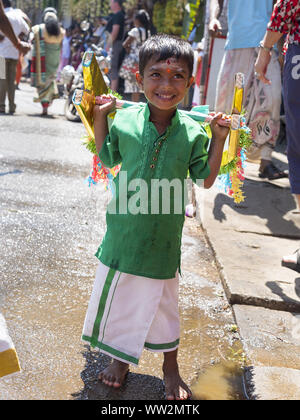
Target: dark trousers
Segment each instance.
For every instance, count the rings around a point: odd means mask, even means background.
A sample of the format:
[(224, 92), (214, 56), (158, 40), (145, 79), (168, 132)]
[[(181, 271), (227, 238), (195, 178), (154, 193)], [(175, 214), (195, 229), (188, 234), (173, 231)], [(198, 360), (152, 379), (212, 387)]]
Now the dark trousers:
[(6, 71), (6, 79), (0, 79), (0, 112), (5, 112), (5, 103), (6, 95), (8, 96), (9, 106), (9, 112), (11, 113), (15, 112), (16, 106), (14, 102), (15, 96), (15, 87), (16, 71), (18, 60), (10, 59), (5, 59)]
[(300, 46), (296, 45), (290, 44), (286, 56), (283, 77), (283, 89), (284, 103), (286, 122), (287, 148), (287, 154), (289, 166), (289, 175), (291, 187), (291, 192), (294, 194), (300, 194), (300, 113)]

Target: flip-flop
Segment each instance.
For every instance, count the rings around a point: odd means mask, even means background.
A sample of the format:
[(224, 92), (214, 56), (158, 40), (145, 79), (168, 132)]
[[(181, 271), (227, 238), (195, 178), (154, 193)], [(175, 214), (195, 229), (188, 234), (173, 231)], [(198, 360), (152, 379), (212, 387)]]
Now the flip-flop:
[(281, 263), (282, 266), (285, 267), (289, 268), (295, 271), (300, 273), (300, 248), (297, 250), (296, 250), (294, 254), (297, 254), (297, 262), (290, 262), (282, 260)]
[(288, 174), (285, 172), (278, 169), (272, 162), (266, 166), (262, 172), (259, 172), (259, 177), (262, 178), (267, 178), (270, 180), (275, 180), (288, 177)]

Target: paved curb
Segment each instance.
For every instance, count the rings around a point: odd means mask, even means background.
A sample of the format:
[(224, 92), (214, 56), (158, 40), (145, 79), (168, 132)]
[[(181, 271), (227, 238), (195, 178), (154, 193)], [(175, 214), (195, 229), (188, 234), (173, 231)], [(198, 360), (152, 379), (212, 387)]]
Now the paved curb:
[[(246, 369), (245, 378), (249, 399), (254, 400), (300, 400), (300, 390), (299, 386), (300, 380), (300, 370), (274, 367), (250, 367)], [(289, 392), (285, 392), (287, 388)]]
[[(244, 203), (238, 206), (234, 204), (232, 199), (223, 194), (215, 187), (204, 192), (195, 185), (195, 197), (198, 221), (214, 254), (215, 260), (227, 298), (232, 307), (244, 349), (251, 366), (247, 368), (245, 378), (250, 399), (285, 399), (290, 400), (299, 399), (300, 379), (300, 276), (291, 270), (281, 267), (281, 256), (290, 254), (299, 246), (300, 232), (300, 215), (294, 214), (295, 203), (290, 191), (288, 179), (279, 180), (272, 184), (264, 182), (257, 177), (257, 165), (248, 163), (244, 188), (247, 197)], [(284, 155), (276, 154), (282, 161), (283, 165), (287, 163)]]

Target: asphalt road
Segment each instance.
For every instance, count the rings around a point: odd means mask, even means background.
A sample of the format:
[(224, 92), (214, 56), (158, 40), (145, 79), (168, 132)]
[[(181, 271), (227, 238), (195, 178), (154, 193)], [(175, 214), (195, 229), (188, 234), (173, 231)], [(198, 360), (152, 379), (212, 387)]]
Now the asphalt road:
[[(0, 379), (0, 399), (24, 400), (75, 399), (121, 400), (126, 399), (162, 399), (164, 390), (161, 371), (162, 355), (144, 351), (139, 368), (133, 368), (121, 390), (113, 391), (97, 381), (98, 372), (109, 362), (109, 358), (81, 343), (81, 331), (98, 261), (94, 256), (105, 231), (105, 209), (111, 195), (101, 186), (89, 187), (85, 181), (90, 169), (91, 155), (84, 147), (80, 139), (85, 132), (81, 123), (71, 123), (64, 118), (63, 112), (64, 100), (57, 100), (50, 110), (51, 118), (41, 118), (41, 106), (33, 102), (34, 90), (27, 84), (21, 84), (16, 96), (17, 111), (14, 116), (0, 116), (0, 204), (1, 224), (0, 247), (0, 309), (6, 319), (10, 333), (16, 347), (22, 370), (20, 374)], [(182, 251), (182, 265), (183, 273), (180, 290), (181, 327), (182, 331), (179, 362), (183, 378), (191, 386), (196, 383), (197, 375), (208, 367), (232, 354), (238, 340), (231, 309), (226, 300), (212, 254), (195, 219), (187, 219), (185, 224)], [(229, 398), (239, 398), (237, 390)]]

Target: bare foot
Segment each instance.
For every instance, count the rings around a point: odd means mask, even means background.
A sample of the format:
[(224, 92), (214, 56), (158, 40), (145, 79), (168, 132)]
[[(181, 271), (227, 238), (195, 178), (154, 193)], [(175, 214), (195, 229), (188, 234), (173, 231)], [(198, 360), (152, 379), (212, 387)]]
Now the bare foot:
[(170, 371), (163, 369), (164, 373), (165, 392), (167, 400), (185, 400), (192, 397), (192, 392), (184, 382), (180, 376), (178, 366), (176, 370)]
[(105, 369), (99, 374), (99, 379), (105, 384), (112, 387), (117, 388), (121, 387), (129, 370), (129, 365), (123, 362), (114, 359), (112, 363)]

